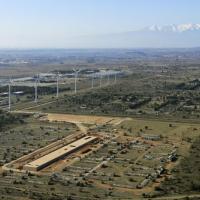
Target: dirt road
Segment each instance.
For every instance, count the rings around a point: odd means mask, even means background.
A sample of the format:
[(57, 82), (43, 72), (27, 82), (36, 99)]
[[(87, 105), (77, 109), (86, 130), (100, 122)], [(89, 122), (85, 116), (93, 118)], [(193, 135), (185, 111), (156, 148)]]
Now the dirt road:
[(60, 114), (46, 113), (48, 121), (59, 121), (75, 123), (95, 124), (100, 125), (104, 124), (108, 124), (117, 125), (121, 123), (125, 120), (128, 120), (125, 118), (126, 119), (122, 118), (116, 117), (97, 116), (82, 115), (64, 114)]

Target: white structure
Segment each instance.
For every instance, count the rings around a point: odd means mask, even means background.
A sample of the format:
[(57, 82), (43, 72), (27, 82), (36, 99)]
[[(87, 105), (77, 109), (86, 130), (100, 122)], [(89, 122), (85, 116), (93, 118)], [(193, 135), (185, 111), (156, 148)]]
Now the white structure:
[(38, 83), (39, 75), (37, 75), (35, 79), (35, 100), (34, 100), (36, 104), (38, 101)]
[(94, 86), (94, 75), (92, 75), (92, 82), (91, 87), (93, 90)]
[(102, 85), (102, 74), (100, 74), (100, 89)]
[(77, 91), (77, 83), (78, 73), (81, 71), (78, 69), (79, 70), (73, 69), (74, 73), (74, 82), (75, 80), (74, 84), (75, 82), (74, 92), (76, 95)]
[(110, 76), (111, 75), (107, 74), (107, 83), (109, 86), (110, 82)]
[(59, 73), (57, 73), (57, 91), (56, 96), (58, 99), (59, 95)]
[(9, 84), (8, 85), (9, 89), (8, 96), (8, 109), (10, 112), (11, 108), (11, 80), (9, 80)]
[(117, 74), (115, 72), (115, 78), (114, 82), (116, 85), (117, 79)]

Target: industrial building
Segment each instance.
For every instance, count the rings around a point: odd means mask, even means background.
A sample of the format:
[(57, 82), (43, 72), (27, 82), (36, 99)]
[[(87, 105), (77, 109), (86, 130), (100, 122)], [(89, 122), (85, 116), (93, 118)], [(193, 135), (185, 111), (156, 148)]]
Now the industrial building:
[(148, 140), (157, 141), (161, 139), (160, 135), (153, 135), (143, 134), (142, 137), (143, 139)]
[(98, 139), (94, 136), (86, 136), (82, 138), (65, 146), (54, 151), (27, 164), (23, 167), (24, 170), (31, 171), (38, 171), (57, 161), (62, 158), (78, 150), (82, 147)]

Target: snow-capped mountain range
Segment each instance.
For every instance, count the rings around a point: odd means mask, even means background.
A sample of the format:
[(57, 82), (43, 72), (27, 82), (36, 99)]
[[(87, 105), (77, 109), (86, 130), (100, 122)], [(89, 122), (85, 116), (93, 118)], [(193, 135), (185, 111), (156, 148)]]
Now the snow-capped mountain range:
[(155, 25), (151, 26), (138, 30), (126, 32), (109, 34), (90, 36), (80, 37), (75, 40), (68, 40), (68, 45), (79, 47), (96, 48), (179, 48), (196, 47), (200, 47), (200, 24), (180, 24), (178, 25), (169, 25), (161, 26)]
[(149, 31), (147, 30), (152, 31), (168, 32), (178, 32), (182, 33), (180, 32), (193, 31), (200, 31), (200, 24), (184, 24), (176, 25), (172, 24), (174, 25), (167, 25), (163, 26), (153, 25), (144, 29), (144, 30)]

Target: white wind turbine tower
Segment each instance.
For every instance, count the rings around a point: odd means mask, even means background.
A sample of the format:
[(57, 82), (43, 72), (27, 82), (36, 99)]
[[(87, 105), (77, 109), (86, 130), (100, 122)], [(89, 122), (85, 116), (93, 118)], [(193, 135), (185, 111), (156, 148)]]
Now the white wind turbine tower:
[(59, 95), (59, 71), (57, 74), (57, 78), (56, 76), (57, 80), (56, 79), (57, 84), (56, 82), (57, 88), (56, 96), (58, 99)]
[(93, 90), (94, 86), (94, 74), (92, 74), (92, 83), (91, 87)]
[(76, 68), (73, 69), (74, 73), (74, 85), (75, 83), (74, 88), (74, 92), (76, 95), (77, 91), (77, 82), (78, 74), (80, 71), (80, 69), (74, 69)]
[(10, 112), (11, 108), (11, 87), (12, 81), (13, 80), (9, 79), (8, 88), (9, 92), (8, 90), (8, 109)]
[(114, 82), (116, 85), (117, 79), (117, 73), (115, 73), (115, 78)]
[(38, 101), (38, 84), (39, 78), (39, 74), (37, 74), (35, 80), (35, 98), (34, 102), (37, 103)]
[(101, 89), (102, 83), (102, 73), (100, 73), (100, 80), (99, 84), (101, 85), (99, 85)]
[(110, 76), (108, 72), (107, 79), (107, 83), (109, 86), (110, 82)]

